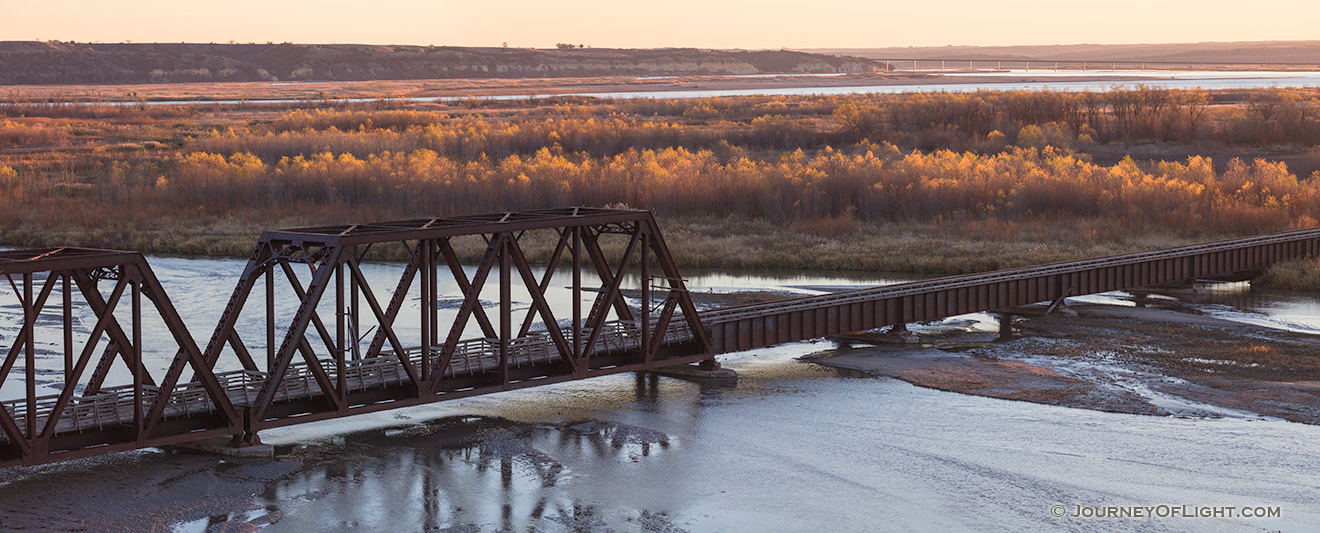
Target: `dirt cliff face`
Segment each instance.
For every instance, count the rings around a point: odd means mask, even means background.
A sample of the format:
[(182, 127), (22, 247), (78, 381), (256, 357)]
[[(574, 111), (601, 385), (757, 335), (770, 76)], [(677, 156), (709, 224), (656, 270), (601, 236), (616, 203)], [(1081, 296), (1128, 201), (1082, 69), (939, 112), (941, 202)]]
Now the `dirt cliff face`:
[(541, 50), (537, 49), (348, 45), (259, 44), (95, 44), (48, 42), (0, 42), (0, 84), (60, 84), (263, 81), (338, 81), (491, 77), (544, 77), (614, 75), (725, 75), (782, 73), (876, 72), (883, 68), (870, 59), (786, 51), (725, 51), (690, 49), (597, 49)]

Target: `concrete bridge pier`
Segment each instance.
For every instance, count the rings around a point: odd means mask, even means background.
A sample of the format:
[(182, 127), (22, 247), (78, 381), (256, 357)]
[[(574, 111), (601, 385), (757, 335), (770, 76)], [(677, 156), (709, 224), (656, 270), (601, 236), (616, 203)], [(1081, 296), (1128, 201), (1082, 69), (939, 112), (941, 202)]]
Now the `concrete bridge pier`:
[(999, 313), (993, 313), (997, 320), (999, 327), (998, 336), (995, 340), (1005, 340), (1013, 338), (1014, 334), (1017, 330), (1014, 326), (1014, 315), (1010, 313), (1001, 312)]
[(650, 371), (656, 374), (705, 384), (712, 383), (736, 383), (737, 373), (731, 369), (724, 368), (713, 358), (695, 364), (666, 367)]
[(239, 438), (229, 439), (218, 437), (204, 440), (182, 443), (174, 446), (178, 448), (202, 452), (229, 457), (246, 458), (273, 458), (275, 453), (272, 445), (259, 443), (253, 444), (245, 443)]
[(907, 323), (892, 326), (891, 328), (885, 335), (894, 342), (905, 344), (919, 344), (920, 340), (919, 336), (912, 332), (907, 327)]
[(893, 344), (918, 344), (922, 341), (919, 336), (907, 329), (906, 324), (889, 326), (886, 331), (880, 331), (883, 327), (871, 330), (830, 335), (825, 337), (835, 342), (840, 350), (850, 349), (857, 345), (877, 346)]
[(1151, 297), (1151, 292), (1140, 290), (1130, 290), (1126, 291), (1133, 296), (1132, 300), (1135, 306), (1135, 307), (1142, 308), (1148, 307), (1150, 304), (1154, 303), (1155, 299)]

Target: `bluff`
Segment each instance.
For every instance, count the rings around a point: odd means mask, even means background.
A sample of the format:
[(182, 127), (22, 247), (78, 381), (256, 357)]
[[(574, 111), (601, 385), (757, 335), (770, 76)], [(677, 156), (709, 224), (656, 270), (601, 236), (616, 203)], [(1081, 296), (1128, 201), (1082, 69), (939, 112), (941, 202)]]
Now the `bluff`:
[(930, 59), (1063, 61), (1182, 63), (1249, 64), (1277, 65), (1282, 64), (1320, 65), (1320, 41), (1266, 41), (1136, 44), (1086, 44), (1031, 46), (969, 46), (813, 49), (804, 51), (828, 54), (845, 54), (882, 60), (891, 59)]
[(505, 78), (637, 75), (641, 76), (770, 74), (779, 73), (859, 73), (880, 71), (883, 67), (871, 59), (794, 51), (726, 51), (683, 48), (661, 49), (542, 49), (376, 45), (140, 43), (93, 44), (64, 42), (0, 41), (0, 85), (33, 84), (125, 84), (183, 82), (268, 81), (347, 81), (458, 78)]

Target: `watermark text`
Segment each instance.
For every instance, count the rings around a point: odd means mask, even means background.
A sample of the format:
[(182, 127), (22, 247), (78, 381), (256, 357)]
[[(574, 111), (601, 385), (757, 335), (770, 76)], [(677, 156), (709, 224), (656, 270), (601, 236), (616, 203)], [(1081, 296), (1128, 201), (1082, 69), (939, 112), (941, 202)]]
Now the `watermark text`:
[(1275, 506), (1211, 506), (1168, 504), (1150, 505), (1072, 505), (1056, 504), (1050, 507), (1050, 515), (1057, 518), (1240, 518), (1281, 518), (1281, 507)]

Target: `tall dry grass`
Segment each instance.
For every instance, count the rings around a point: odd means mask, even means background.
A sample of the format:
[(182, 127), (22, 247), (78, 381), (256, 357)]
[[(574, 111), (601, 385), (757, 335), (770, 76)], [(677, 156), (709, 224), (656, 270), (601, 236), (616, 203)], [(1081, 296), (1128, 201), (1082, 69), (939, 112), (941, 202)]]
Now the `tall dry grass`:
[(669, 215), (734, 214), (784, 223), (845, 216), (865, 220), (995, 219), (1014, 221), (1099, 216), (1131, 229), (1155, 227), (1234, 233), (1260, 232), (1315, 225), (1320, 208), (1320, 180), (1296, 178), (1281, 162), (1233, 160), (1219, 173), (1209, 158), (1193, 157), (1185, 161), (1142, 164), (1128, 160), (1109, 166), (1090, 163), (1084, 156), (1052, 149), (1017, 148), (991, 155), (951, 151), (899, 153), (892, 149), (861, 145), (844, 150), (794, 151), (775, 156), (720, 158), (713, 151), (678, 148), (631, 150), (608, 157), (556, 153), (544, 148), (532, 155), (468, 159), (426, 150), (375, 153), (364, 157), (326, 152), (268, 162), (252, 154), (184, 153), (159, 159), (119, 160), (97, 166), (95, 179), (71, 182), (67, 174), (15, 171), (12, 177), (0, 180), (0, 207), (17, 212), (48, 209), (49, 202), (84, 202), (82, 211), (116, 218), (125, 207), (144, 214), (162, 213), (311, 212), (378, 219), (470, 212), (623, 203)]
[(853, 241), (878, 246), (876, 234), (898, 225), (951, 235), (952, 242), (1010, 242), (1046, 228), (1079, 220), (1100, 221), (1084, 228), (1106, 243), (1148, 234), (1186, 238), (1263, 232), (1315, 225), (1320, 215), (1320, 179), (1295, 175), (1278, 160), (1190, 157), (1167, 161), (1094, 162), (1088, 151), (1122, 151), (1132, 143), (1175, 143), (1254, 152), (1287, 144), (1303, 155), (1319, 138), (1316, 91), (1256, 91), (1232, 94), (1144, 89), (1072, 94), (1032, 92), (620, 101), (471, 102), (412, 110), (393, 103), (293, 109), (297, 105), (204, 107), (182, 112), (88, 106), (75, 109), (26, 105), (25, 112), (67, 116), (0, 120), (0, 144), (24, 149), (73, 137), (100, 147), (88, 151), (0, 159), (0, 229), (6, 244), (69, 243), (188, 253), (238, 253), (259, 228), (548, 207), (621, 203), (655, 210), (668, 220), (702, 220), (713, 215), (752, 234), (692, 237), (717, 252), (684, 251), (694, 264), (884, 268), (944, 271), (1012, 264), (1012, 259), (969, 244), (967, 254), (898, 249), (901, 260), (867, 258), (865, 249), (841, 245)]
[(61, 143), (67, 138), (67, 134), (62, 128), (42, 122), (22, 122), (6, 120), (0, 120), (0, 148), (52, 145)]

